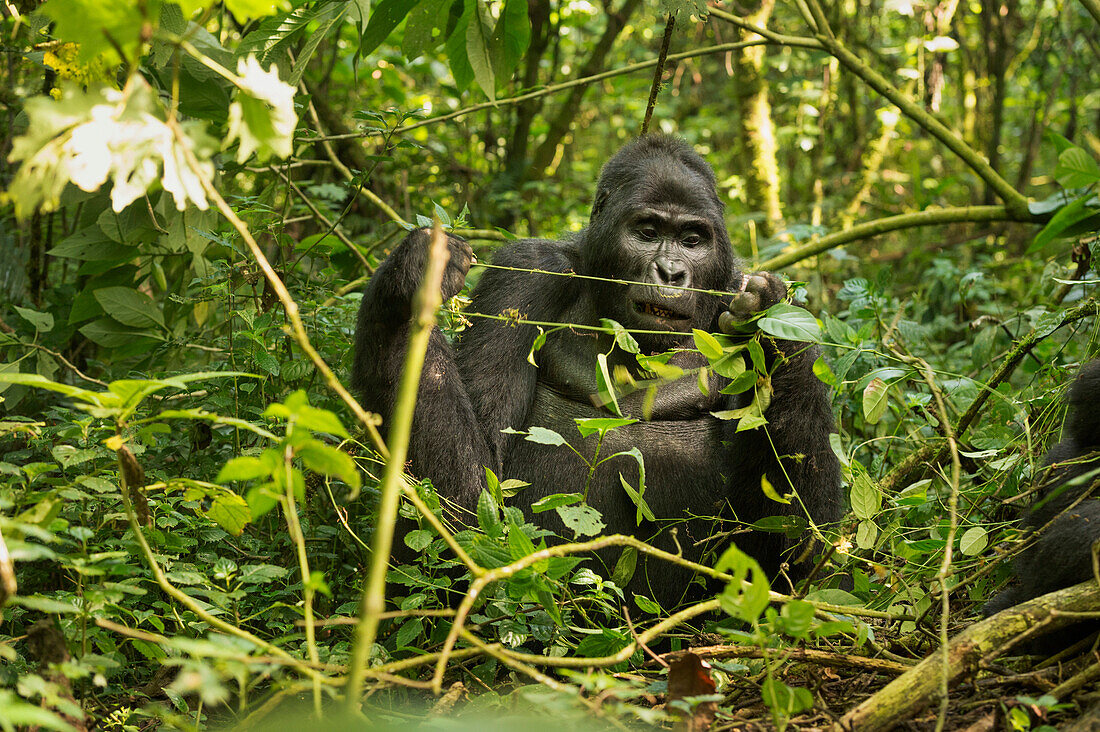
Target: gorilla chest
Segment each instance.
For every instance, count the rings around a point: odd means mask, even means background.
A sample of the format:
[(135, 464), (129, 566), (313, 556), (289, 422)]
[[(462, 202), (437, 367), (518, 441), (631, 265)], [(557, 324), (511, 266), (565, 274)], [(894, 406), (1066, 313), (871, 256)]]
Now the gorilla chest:
[[(643, 458), (646, 478), (645, 499), (658, 519), (679, 518), (687, 512), (715, 516), (721, 508), (716, 504), (725, 494), (725, 453), (721, 441), (722, 423), (703, 411), (680, 419), (666, 419), (632, 424), (612, 430), (605, 437), (596, 455), (598, 436), (580, 437), (575, 418), (608, 417), (608, 412), (578, 401), (540, 383), (524, 427), (544, 427), (559, 433), (580, 455), (564, 445), (545, 445), (514, 437), (505, 458), (505, 476), (519, 478), (532, 484), (519, 494), (519, 502), (528, 505), (539, 498), (556, 493), (583, 492), (587, 483), (588, 503), (602, 512), (609, 532), (634, 532), (636, 509), (622, 485), (623, 478), (636, 490), (640, 478), (636, 458), (618, 453), (636, 448)], [(589, 466), (598, 463), (593, 472)]]

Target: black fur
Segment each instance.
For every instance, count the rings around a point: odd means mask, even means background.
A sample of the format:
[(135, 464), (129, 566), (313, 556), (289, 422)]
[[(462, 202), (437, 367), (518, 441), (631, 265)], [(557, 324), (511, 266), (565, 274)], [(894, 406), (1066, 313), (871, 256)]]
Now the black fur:
[[(1018, 556), (1014, 568), (1019, 582), (993, 598), (984, 607), (985, 614), (990, 615), (1033, 598), (1092, 578), (1092, 545), (1100, 536), (1100, 491), (1092, 490), (1098, 476), (1082, 477), (1100, 468), (1100, 378), (1100, 361), (1093, 361), (1083, 366), (1069, 393), (1069, 413), (1064, 428), (1062, 441), (1055, 445), (1045, 457), (1044, 485), (1039, 492), (1037, 502), (1025, 518), (1024, 527), (1030, 531), (1041, 530), (1033, 545)], [(1087, 490), (1089, 495), (1074, 506)], [(1069, 483), (1076, 478), (1082, 479), (1073, 484)]]
[[(647, 282), (652, 285), (625, 285), (494, 269), (486, 270), (472, 295), (471, 313), (518, 312), (525, 320), (598, 325), (601, 317), (614, 319), (629, 329), (665, 330), (668, 334), (638, 335), (642, 350), (652, 353), (691, 343), (691, 327), (713, 331), (753, 309), (768, 307), (787, 294), (781, 279), (765, 273), (745, 279), (733, 254), (711, 168), (686, 143), (667, 137), (645, 137), (626, 146), (604, 165), (588, 228), (566, 241), (521, 240), (496, 252), (495, 264)], [(573, 418), (608, 416), (607, 410), (594, 404), (597, 354), (611, 352), (608, 362), (640, 375), (634, 356), (612, 346), (611, 336), (580, 329), (554, 331), (537, 355), (538, 369), (526, 360), (537, 331), (534, 327), (477, 318), (453, 349), (437, 331), (431, 341), (415, 413), (411, 457), (413, 473), (430, 478), (442, 495), (470, 509), (485, 486), (483, 465), (502, 478), (519, 478), (532, 483), (514, 499), (524, 508), (545, 495), (583, 490), (588, 469), (569, 449), (536, 444), (500, 430), (541, 426), (556, 430), (591, 459), (596, 439), (580, 440)], [(650, 419), (611, 432), (600, 451), (603, 457), (635, 446), (644, 454), (648, 488), (645, 497), (659, 519), (679, 520), (675, 542), (666, 530), (655, 538), (657, 545), (698, 560), (713, 529), (712, 522), (689, 517), (722, 515), (750, 522), (768, 515), (804, 513), (796, 499), (789, 506), (768, 500), (760, 489), (763, 474), (781, 495), (793, 484), (813, 519), (823, 526), (841, 517), (839, 465), (828, 444), (834, 423), (825, 388), (811, 371), (818, 349), (782, 341), (777, 348), (789, 356), (776, 366), (767, 428), (736, 433), (736, 423), (715, 419), (709, 412), (744, 406), (746, 395), (720, 395), (724, 380), (715, 376), (705, 397), (691, 376), (660, 388)], [(408, 328), (408, 304), (423, 268), (427, 234), (413, 231), (381, 266), (366, 289), (359, 317), (353, 379), (364, 406), (389, 417), (401, 368)], [(636, 485), (636, 462), (619, 456), (596, 471), (587, 501), (602, 512), (608, 532), (632, 533), (648, 539), (657, 531), (650, 523), (637, 527), (635, 507), (620, 484), (619, 473)], [(631, 587), (670, 600), (684, 591), (687, 579), (667, 564), (642, 560)], [(774, 533), (737, 535), (736, 542), (773, 574), (794, 542)], [(572, 538), (554, 511), (527, 516), (562, 536)], [(460, 272), (468, 265), (468, 246), (452, 237), (452, 266)], [(642, 416), (642, 391), (621, 398), (624, 414)], [(686, 369), (704, 364), (700, 354), (682, 351), (672, 360)], [(666, 284), (729, 292), (726, 298), (668, 288)], [(668, 319), (646, 310), (647, 304), (672, 313)], [(452, 281), (443, 295), (458, 291)]]

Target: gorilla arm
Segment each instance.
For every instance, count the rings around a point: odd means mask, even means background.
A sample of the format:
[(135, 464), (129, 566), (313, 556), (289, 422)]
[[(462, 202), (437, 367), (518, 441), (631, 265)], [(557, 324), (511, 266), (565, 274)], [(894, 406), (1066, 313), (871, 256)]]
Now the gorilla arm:
[[(485, 481), (482, 465), (491, 465), (489, 450), (455, 360), (451, 346), (437, 326), (430, 335), (415, 408), (409, 450), (412, 473), (430, 479), (441, 495), (472, 507)], [(364, 407), (382, 415), (385, 424), (391, 419), (404, 364), (410, 330), (411, 301), (423, 275), (430, 235), (423, 229), (411, 232), (380, 266), (366, 287), (358, 315), (352, 383)], [(445, 300), (460, 292), (473, 255), (467, 242), (449, 236), (450, 260), (444, 274), (442, 293)]]
[[(818, 526), (834, 522), (843, 515), (839, 487), (841, 480), (839, 461), (833, 453), (829, 441), (830, 434), (835, 431), (835, 423), (825, 385), (813, 374), (813, 365), (819, 355), (819, 349), (811, 344), (775, 339), (768, 360), (771, 377), (772, 397), (764, 413), (767, 425), (737, 433), (735, 423), (730, 426), (733, 465), (739, 466), (743, 493), (736, 498), (748, 521), (772, 515), (808, 515)], [(719, 321), (722, 331), (730, 332), (753, 312), (766, 309), (786, 296), (786, 287), (779, 278), (769, 273), (744, 274), (741, 291), (734, 296), (728, 311), (721, 314)], [(764, 495), (760, 482), (764, 475), (780, 496), (795, 491), (790, 504), (775, 502)], [(766, 550), (756, 556), (772, 556)], [(779, 535), (770, 535), (775, 542)]]

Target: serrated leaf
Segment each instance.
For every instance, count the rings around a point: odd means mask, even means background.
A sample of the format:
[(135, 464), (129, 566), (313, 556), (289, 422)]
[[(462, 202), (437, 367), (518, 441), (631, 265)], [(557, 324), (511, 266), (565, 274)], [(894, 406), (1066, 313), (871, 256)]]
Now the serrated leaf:
[(251, 511), (247, 502), (241, 497), (235, 493), (225, 492), (218, 495), (213, 501), (206, 515), (223, 529), (232, 535), (237, 536), (242, 533), (244, 526), (248, 524), (252, 517)]
[(361, 482), (361, 478), (354, 461), (349, 455), (335, 448), (315, 440), (309, 440), (296, 448), (295, 454), (300, 458), (307, 467), (316, 472), (326, 475), (337, 477), (353, 488), (358, 488)]
[(426, 530), (419, 529), (407, 532), (403, 538), (405, 545), (416, 552), (421, 552), (429, 546), (430, 546), (433, 540), (433, 534)]
[(589, 506), (583, 504), (579, 505), (562, 506), (555, 509), (565, 525), (574, 532), (575, 536), (594, 536), (600, 534), (605, 527), (603, 518), (599, 511)]
[(493, 498), (488, 491), (482, 491), (478, 499), (476, 514), (477, 512), (478, 525), (485, 534), (492, 538), (499, 538), (503, 533), (503, 524), (500, 518), (497, 505)]
[(878, 488), (861, 466), (854, 472), (850, 495), (850, 500), (854, 515), (858, 518), (864, 520), (871, 520), (877, 515), (881, 506), (881, 494)]
[(533, 426), (528, 429), (528, 433), (524, 439), (539, 444), (543, 444), (557, 446), (564, 445), (566, 441), (558, 432), (543, 427)]

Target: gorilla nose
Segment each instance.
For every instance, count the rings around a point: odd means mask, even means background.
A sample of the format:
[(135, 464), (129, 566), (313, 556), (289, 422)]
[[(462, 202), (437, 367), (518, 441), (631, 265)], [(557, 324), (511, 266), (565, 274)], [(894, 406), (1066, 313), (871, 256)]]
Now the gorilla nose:
[(654, 282), (659, 285), (668, 285), (682, 287), (689, 285), (688, 270), (683, 262), (662, 256), (655, 259), (651, 267), (651, 272)]

